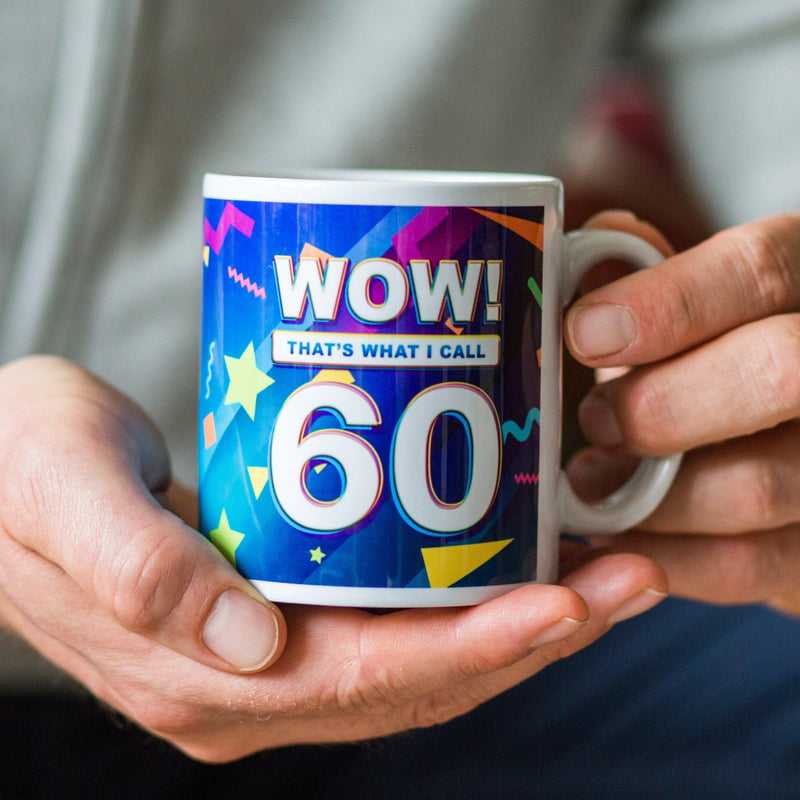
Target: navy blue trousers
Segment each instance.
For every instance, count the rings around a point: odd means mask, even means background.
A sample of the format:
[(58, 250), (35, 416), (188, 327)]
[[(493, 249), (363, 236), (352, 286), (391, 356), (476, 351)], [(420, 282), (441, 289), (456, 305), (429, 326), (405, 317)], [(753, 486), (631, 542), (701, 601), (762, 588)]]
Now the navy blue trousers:
[(469, 800), (476, 798), (632, 798), (780, 800), (800, 797), (800, 623), (759, 608), (717, 608), (669, 599), (647, 614), (621, 624), (593, 646), (562, 662), (469, 714), (440, 727), (358, 745), (288, 748), (255, 755), (231, 765), (200, 765), (117, 718), (92, 700), (21, 697), (0, 699), (0, 797), (202, 798), (421, 798)]

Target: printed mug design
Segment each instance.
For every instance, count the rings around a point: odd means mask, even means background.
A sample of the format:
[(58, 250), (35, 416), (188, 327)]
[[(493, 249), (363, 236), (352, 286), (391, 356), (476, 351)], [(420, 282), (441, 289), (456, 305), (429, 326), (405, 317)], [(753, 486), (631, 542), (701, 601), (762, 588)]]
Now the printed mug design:
[(325, 586), (437, 588), (510, 584), (535, 579), (539, 454), (543, 207), (495, 208), (347, 206), (205, 199), (202, 355), (199, 405), (200, 528), (245, 577), (254, 580)]

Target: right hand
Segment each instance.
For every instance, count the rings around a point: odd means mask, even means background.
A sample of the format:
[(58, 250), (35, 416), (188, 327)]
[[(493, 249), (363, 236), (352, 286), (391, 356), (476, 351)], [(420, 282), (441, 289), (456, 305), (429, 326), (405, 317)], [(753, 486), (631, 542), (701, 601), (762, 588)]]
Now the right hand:
[(288, 606), (282, 612), (258, 595), (199, 534), (162, 504), (169, 480), (168, 456), (158, 431), (135, 404), (83, 370), (60, 359), (37, 356), (0, 367), (0, 621), (122, 713), (196, 758), (217, 762), (236, 759), (261, 749), (294, 743), (352, 741), (442, 722), (465, 712), (596, 639), (614, 622), (645, 610), (663, 598), (667, 586), (662, 570), (642, 555), (606, 555), (565, 577), (561, 586), (528, 585), (477, 607), (454, 609), (415, 609), (375, 616), (363, 610)]

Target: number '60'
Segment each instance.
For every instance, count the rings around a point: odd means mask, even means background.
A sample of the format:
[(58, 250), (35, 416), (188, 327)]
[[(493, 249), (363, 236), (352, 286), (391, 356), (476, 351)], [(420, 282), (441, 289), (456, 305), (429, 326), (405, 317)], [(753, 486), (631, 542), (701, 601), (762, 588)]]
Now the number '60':
[[(410, 401), (395, 427), (390, 465), (393, 494), (400, 513), (414, 526), (436, 535), (461, 532), (478, 523), (493, 505), (499, 482), (502, 440), (499, 420), (492, 401), (481, 389), (465, 383), (441, 383), (423, 390)], [(288, 518), (302, 528), (325, 533), (339, 532), (358, 523), (373, 510), (383, 491), (384, 471), (378, 454), (366, 439), (348, 428), (370, 428), (381, 424), (380, 412), (374, 400), (360, 388), (339, 383), (317, 382), (304, 385), (288, 397), (274, 422), (270, 455), (270, 471), (274, 496)], [(430, 465), (431, 434), (437, 419), (444, 414), (455, 415), (465, 427), (469, 440), (470, 464), (465, 494), (458, 503), (444, 503), (433, 488)], [(314, 458), (335, 462), (342, 476), (342, 491), (337, 499), (324, 502), (313, 497), (306, 486), (307, 464)], [(337, 416), (344, 428), (330, 428), (309, 432), (312, 415), (323, 408)]]

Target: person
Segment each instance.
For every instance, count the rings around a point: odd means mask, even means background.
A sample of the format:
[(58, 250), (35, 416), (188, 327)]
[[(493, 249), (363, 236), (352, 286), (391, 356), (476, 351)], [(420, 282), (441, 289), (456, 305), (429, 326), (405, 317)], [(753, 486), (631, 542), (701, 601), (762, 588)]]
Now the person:
[[(341, 4), (332, 16), (322, 4), (110, 3), (2, 3), (4, 158), (3, 240), (0, 395), (0, 621), (122, 715), (197, 759), (221, 763), (257, 752), (250, 771), (224, 771), (227, 791), (238, 785), (287, 797), (303, 776), (327, 796), (408, 796), (408, 780), (421, 796), (697, 796), (791, 797), (797, 790), (796, 622), (758, 607), (717, 608), (670, 600), (638, 619), (670, 592), (709, 603), (755, 603), (797, 613), (795, 464), (797, 275), (800, 228), (792, 170), (797, 106), (786, 92), (798, 70), (799, 12), (788, 3), (682, 2), (645, 4), (632, 19), (628, 2), (484, 4), (446, 1)], [(582, 93), (602, 67), (610, 39), (624, 30), (636, 53), (656, 59), (683, 161), (717, 228), (742, 222), (647, 271), (595, 289), (578, 300), (567, 315), (567, 344), (588, 367), (638, 367), (592, 390), (580, 413), (591, 448), (570, 464), (570, 477), (587, 496), (627, 467), (627, 457), (687, 450), (684, 469), (661, 509), (640, 529), (576, 554), (559, 586), (527, 586), (476, 608), (373, 615), (359, 610), (277, 607), (257, 596), (192, 529), (191, 496), (179, 484), (192, 482), (198, 299), (193, 230), (198, 230), (201, 170), (267, 170), (276, 166), (424, 166), (541, 171), (553, 161)], [(98, 744), (85, 767), (80, 746), (61, 761), (83, 785), (99, 772), (125, 796), (124, 774), (143, 782), (148, 760), (117, 757), (105, 774)], [(6, 770), (20, 771), (36, 741), (10, 716)], [(367, 757), (361, 748), (310, 749), (304, 745), (369, 739), (416, 728), (428, 730), (382, 741), (384, 757)], [(172, 777), (211, 781), (182, 764), (154, 775), (166, 797)], [(656, 235), (624, 214), (591, 223)], [(33, 732), (46, 743), (46, 702), (34, 705)], [(46, 772), (35, 757), (24, 774), (28, 788)], [(9, 685), (17, 646), (6, 645)]]

